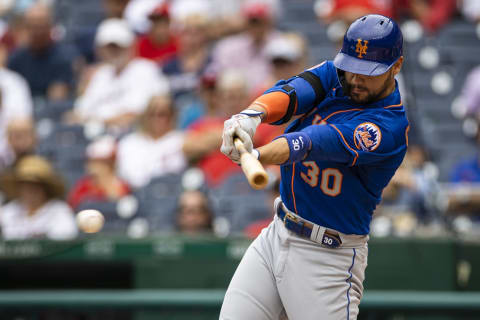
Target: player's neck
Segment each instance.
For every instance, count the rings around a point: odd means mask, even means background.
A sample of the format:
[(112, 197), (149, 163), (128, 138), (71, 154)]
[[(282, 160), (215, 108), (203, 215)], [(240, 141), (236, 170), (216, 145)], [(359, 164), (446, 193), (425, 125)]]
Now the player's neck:
[(381, 100), (387, 97), (392, 94), (395, 90), (396, 86), (396, 82), (394, 78), (393, 78), (384, 89), (380, 95), (378, 96), (378, 100)]

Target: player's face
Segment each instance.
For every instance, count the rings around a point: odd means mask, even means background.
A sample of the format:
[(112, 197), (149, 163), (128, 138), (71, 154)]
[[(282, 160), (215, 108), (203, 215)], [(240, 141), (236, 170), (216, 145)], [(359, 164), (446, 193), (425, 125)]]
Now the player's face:
[(400, 58), (395, 65), (382, 75), (376, 76), (370, 76), (348, 72), (345, 72), (345, 83), (344, 88), (345, 94), (349, 96), (354, 102), (359, 103), (366, 104), (374, 102), (384, 98), (390, 94), (395, 88), (395, 75), (399, 73), (403, 59), (404, 58)]
[(346, 83), (344, 88), (345, 92), (351, 99), (357, 103), (370, 103), (378, 100), (386, 96), (386, 92), (390, 93), (394, 77), (391, 69), (380, 76), (369, 76), (347, 72), (345, 72), (345, 79)]

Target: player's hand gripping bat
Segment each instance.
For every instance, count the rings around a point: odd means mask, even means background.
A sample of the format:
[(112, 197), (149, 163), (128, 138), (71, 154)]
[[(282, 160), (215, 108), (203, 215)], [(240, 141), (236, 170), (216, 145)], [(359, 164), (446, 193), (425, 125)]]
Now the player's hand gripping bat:
[(243, 143), (239, 138), (235, 138), (234, 141), (235, 147), (240, 153), (240, 163), (243, 171), (248, 181), (252, 188), (259, 190), (265, 188), (268, 182), (268, 175), (267, 173), (259, 161), (250, 153), (246, 150)]

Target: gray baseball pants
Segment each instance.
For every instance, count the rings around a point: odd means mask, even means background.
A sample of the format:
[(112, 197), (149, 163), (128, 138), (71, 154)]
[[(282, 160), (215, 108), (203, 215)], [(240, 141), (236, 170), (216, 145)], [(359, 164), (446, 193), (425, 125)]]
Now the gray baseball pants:
[(281, 220), (276, 215), (274, 219), (251, 244), (241, 261), (231, 281), (225, 296), (220, 315), (220, 320), (275, 320), (287, 318), (291, 320), (353, 320), (357, 318), (360, 300), (362, 296), (364, 275), (367, 264), (368, 247), (367, 246), (368, 236), (348, 235), (339, 233), (343, 244), (337, 248), (325, 247), (309, 239), (305, 239), (286, 229)]

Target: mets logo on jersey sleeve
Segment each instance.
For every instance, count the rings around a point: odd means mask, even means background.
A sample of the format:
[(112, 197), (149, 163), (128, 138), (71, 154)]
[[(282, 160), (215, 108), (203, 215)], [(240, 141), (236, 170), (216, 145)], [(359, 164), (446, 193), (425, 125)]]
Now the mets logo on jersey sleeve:
[(380, 145), (381, 139), (381, 132), (378, 126), (374, 124), (369, 122), (365, 122), (357, 126), (354, 132), (354, 139), (355, 145), (357, 149), (361, 149), (365, 151), (372, 151), (376, 149)]

